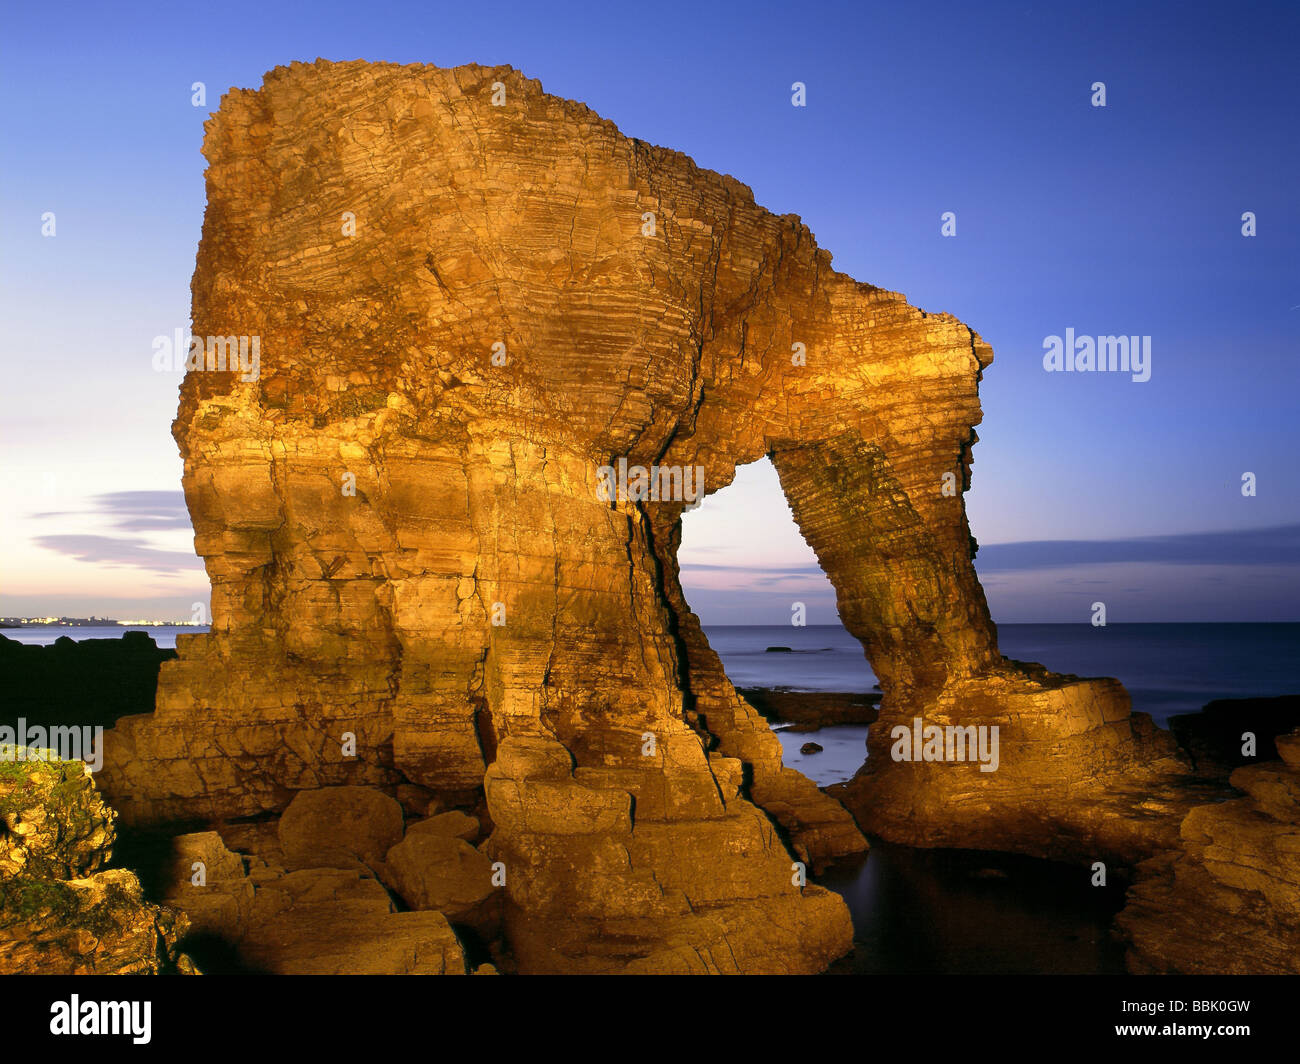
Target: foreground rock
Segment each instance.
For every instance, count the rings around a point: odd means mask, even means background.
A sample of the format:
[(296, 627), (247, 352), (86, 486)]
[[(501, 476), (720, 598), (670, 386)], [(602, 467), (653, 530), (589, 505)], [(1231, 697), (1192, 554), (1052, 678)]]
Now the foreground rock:
[(190, 948), (199, 956), (213, 957), (212, 970), (294, 974), (465, 974), (464, 952), (446, 917), (438, 912), (397, 912), (385, 888), (359, 867), (341, 869), (319, 866), (291, 871), (255, 856), (245, 858), (227, 849), (218, 832), (207, 832), (177, 837), (165, 887), (167, 904), (185, 912), (193, 928)]
[[(53, 760), (50, 751), (19, 750), (0, 746), (0, 974), (152, 974), (195, 970), (176, 944), (188, 927), (184, 916), (145, 901), (136, 874), (124, 869), (99, 870), (110, 860), (115, 837), (112, 811), (104, 805), (83, 762)], [(36, 753), (52, 760), (27, 760)]]
[(1025, 812), (1027, 801), (1067, 811), (1084, 790), (1143, 778), (1166, 753), (1131, 720), (1116, 683), (1046, 678), (1002, 658), (975, 571), (964, 505), (989, 347), (969, 326), (839, 273), (799, 219), (765, 212), (741, 183), (623, 134), (584, 106), (551, 96), (512, 69), (317, 62), (273, 70), (258, 91), (232, 90), (206, 129), (208, 207), (192, 288), (195, 335), (258, 338), (260, 363), (187, 373), (175, 426), (196, 542), (212, 582), (213, 631), (178, 639), (179, 659), (163, 665), (155, 715), (121, 720), (107, 744), (106, 787), (132, 823), (248, 817), (283, 811), (297, 791), (329, 786), (422, 787), (452, 805), (473, 806), (481, 786), (493, 827), (485, 851), (506, 868), (505, 927), (522, 970), (818, 971), (851, 945), (847, 910), (839, 897), (798, 883), (795, 867), (864, 851), (866, 842), (847, 811), (782, 762), (780, 740), (727, 680), (681, 591), (677, 563), (687, 473), (709, 493), (729, 485), (738, 466), (770, 455), (800, 528), (835, 586), (843, 623), (869, 648), (887, 725), (916, 714), (1003, 724), (1009, 751), (997, 783), (943, 780), (921, 766), (877, 760), (857, 814), (894, 809), (881, 824), (896, 835), (1036, 847), (1083, 825)]
[(1127, 907), (1117, 916), (1117, 925), (1129, 940), (1128, 967), (1133, 972), (1300, 974), (1300, 734), (1278, 738), (1276, 747), (1288, 760), (1237, 768), (1230, 783), (1247, 796), (1194, 808), (1182, 822), (1179, 848), (1139, 865), (1137, 882), (1129, 890)]

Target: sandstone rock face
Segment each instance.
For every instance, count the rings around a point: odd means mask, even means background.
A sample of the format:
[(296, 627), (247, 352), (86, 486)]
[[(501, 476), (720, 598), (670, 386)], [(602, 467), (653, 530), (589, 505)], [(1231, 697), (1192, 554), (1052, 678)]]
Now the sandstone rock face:
[[(155, 715), (124, 719), (110, 737), (104, 779), (125, 815), (136, 821), (246, 816), (285, 808), (296, 791), (335, 786), (420, 786), (467, 807), (483, 786), (493, 829), (485, 851), (506, 868), (506, 932), (521, 970), (815, 972), (849, 948), (852, 931), (841, 899), (802, 882), (797, 867), (864, 850), (865, 840), (846, 811), (781, 761), (780, 741), (728, 681), (681, 591), (676, 557), (686, 497), (602, 497), (602, 466), (654, 469), (669, 489), (697, 470), (708, 493), (728, 485), (738, 466), (769, 455), (803, 532), (836, 587), (843, 622), (862, 641), (883, 689), (882, 723), (930, 714), (1004, 726), (1010, 747), (997, 786), (873, 756), (857, 815), (885, 833), (936, 842), (1020, 813), (1025, 795), (1127, 771), (1147, 757), (1119, 685), (1032, 675), (1001, 658), (975, 571), (964, 506), (988, 346), (962, 322), (838, 273), (797, 217), (768, 214), (736, 179), (701, 170), (683, 155), (625, 137), (609, 122), (509, 69), (314, 63), (273, 70), (259, 91), (231, 91), (206, 131), (208, 205), (192, 292), (195, 335), (259, 338), (258, 372), (190, 371), (173, 430), (185, 460), (184, 489), (212, 586), (213, 631), (178, 640), (179, 659), (163, 665)], [(1018, 829), (1033, 842), (1056, 833), (1053, 813)]]
[[(1172, 972), (1195, 974), (1300, 974), (1300, 767), (1283, 761), (1237, 768), (1229, 781), (1247, 796), (1193, 809), (1182, 822), (1180, 848), (1143, 863), (1117, 923), (1130, 942), (1126, 965), (1135, 973)], [(1290, 750), (1289, 737), (1280, 737), (1277, 748)]]
[(15, 747), (0, 748), (0, 974), (152, 974), (194, 970), (176, 945), (188, 926), (184, 916), (145, 901), (136, 874), (122, 868), (99, 871), (111, 856), (115, 836), (112, 811), (103, 804), (84, 763), (37, 760), (14, 759)]

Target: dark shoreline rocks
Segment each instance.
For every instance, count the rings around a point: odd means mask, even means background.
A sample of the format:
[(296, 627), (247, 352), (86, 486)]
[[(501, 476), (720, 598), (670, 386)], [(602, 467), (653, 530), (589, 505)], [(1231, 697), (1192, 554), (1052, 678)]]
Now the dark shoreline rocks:
[(737, 688), (737, 693), (770, 722), (823, 726), (838, 725), (868, 725), (877, 721), (880, 693), (790, 691), (777, 688), (752, 688)]
[[(1199, 712), (1176, 715), (1170, 718), (1169, 727), (1179, 745), (1192, 760), (1198, 771), (1210, 775), (1225, 777), (1238, 767), (1272, 760), (1280, 756), (1275, 738), (1300, 726), (1300, 693), (1273, 697), (1211, 700)], [(1255, 738), (1256, 748), (1254, 757), (1243, 755), (1243, 733), (1251, 733)]]
[(47, 646), (20, 643), (0, 633), (0, 724), (13, 724), (20, 716), (31, 726), (64, 725), (111, 728), (122, 716), (154, 712), (159, 671), (163, 662), (177, 658), (176, 650), (159, 648), (147, 632), (125, 629), (121, 637), (77, 641), (63, 635)]

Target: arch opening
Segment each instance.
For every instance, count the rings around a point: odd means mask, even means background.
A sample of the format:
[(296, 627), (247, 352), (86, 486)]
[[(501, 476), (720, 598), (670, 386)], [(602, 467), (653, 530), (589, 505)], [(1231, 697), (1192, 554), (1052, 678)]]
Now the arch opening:
[(835, 590), (798, 527), (772, 462), (766, 457), (738, 468), (734, 480), (683, 514), (678, 560), (682, 592), (735, 690), (765, 718), (781, 743), (784, 763), (822, 786), (849, 781), (867, 758), (866, 739), (880, 699), (879, 685), (860, 641), (844, 627), (837, 611)]

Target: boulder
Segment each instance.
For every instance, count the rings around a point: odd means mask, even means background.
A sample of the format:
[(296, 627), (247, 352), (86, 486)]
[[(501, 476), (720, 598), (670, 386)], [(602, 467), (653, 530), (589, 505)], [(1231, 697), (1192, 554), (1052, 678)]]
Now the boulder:
[(396, 800), (371, 787), (342, 786), (299, 792), (281, 817), (278, 826), (279, 839), (285, 860), (289, 868), (348, 867), (354, 860), (370, 867), (378, 866), (390, 848), (402, 838), (404, 821), (401, 807)]
[(427, 829), (409, 832), (403, 840), (389, 851), (385, 863), (385, 880), (411, 908), (417, 910), (435, 910), (444, 914), (451, 923), (467, 925), (489, 941), (498, 934), (502, 905), (502, 891), (492, 883), (492, 862), (462, 838)]
[(407, 838), (417, 834), (428, 834), (448, 836), (472, 842), (480, 835), (480, 824), (478, 819), (458, 810), (439, 814), (413, 824), (408, 827), (406, 833)]
[[(217, 832), (206, 832), (177, 837), (172, 843), (174, 858), (169, 867), (165, 896), (168, 905), (185, 913), (193, 930), (185, 945), (200, 959), (206, 972), (261, 972), (275, 974), (464, 974), (464, 950), (445, 917), (438, 913), (398, 913), (386, 889), (349, 856), (350, 868), (311, 867), (288, 871), (255, 855), (243, 856), (230, 852)], [(195, 883), (194, 863), (204, 866), (203, 882)]]

